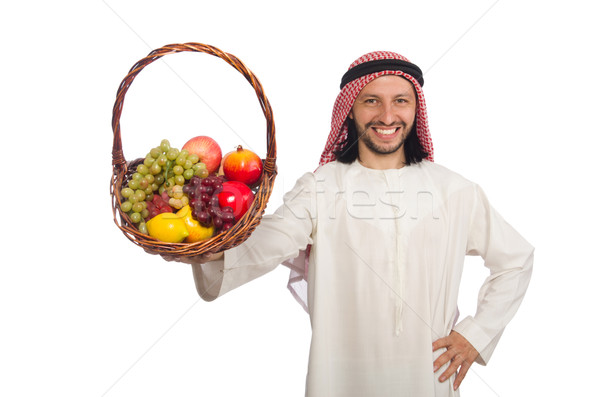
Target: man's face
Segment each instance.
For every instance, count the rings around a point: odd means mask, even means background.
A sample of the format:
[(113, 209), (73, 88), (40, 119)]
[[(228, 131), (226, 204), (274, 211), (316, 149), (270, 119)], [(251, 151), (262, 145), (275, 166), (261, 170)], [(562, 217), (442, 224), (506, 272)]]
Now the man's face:
[(385, 155), (395, 153), (402, 147), (405, 140), (412, 128), (415, 118), (417, 105), (416, 96), (412, 84), (407, 80), (401, 77), (392, 75), (387, 75), (378, 78), (366, 85), (358, 95), (349, 116), (355, 122), (359, 139), (359, 152), (369, 150), (380, 155)]

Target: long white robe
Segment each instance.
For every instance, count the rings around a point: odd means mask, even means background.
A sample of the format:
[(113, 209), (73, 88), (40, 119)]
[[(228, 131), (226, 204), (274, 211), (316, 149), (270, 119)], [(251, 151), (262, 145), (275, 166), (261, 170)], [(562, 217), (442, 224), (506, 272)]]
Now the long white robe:
[[(284, 204), (272, 215), (267, 215), (245, 243), (226, 252), (223, 261), (193, 266), (198, 293), (206, 300), (211, 300), (271, 270), (284, 261), (295, 258), (308, 244), (312, 244), (308, 269), (308, 307), (312, 328), (312, 336), (305, 394), (310, 397), (454, 396), (459, 394), (452, 389), (453, 378), (441, 384), (433, 372), (433, 361), (442, 351), (432, 352), (432, 342), (454, 330), (466, 337), (480, 353), (477, 362), (487, 363), (504, 329), (521, 303), (531, 275), (534, 249), (491, 207), (479, 186), (437, 164), (424, 162), (399, 169), (381, 170), (368, 169), (356, 162), (350, 165), (333, 162), (301, 177), (294, 188), (284, 196)], [(456, 324), (458, 294), (465, 255), (480, 255), (490, 272), (480, 291), (477, 312)]]

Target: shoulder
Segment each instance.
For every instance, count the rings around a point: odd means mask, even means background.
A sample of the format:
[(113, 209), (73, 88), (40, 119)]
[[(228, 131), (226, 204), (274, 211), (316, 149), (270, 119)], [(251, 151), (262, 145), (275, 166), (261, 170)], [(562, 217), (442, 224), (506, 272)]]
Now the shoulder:
[(333, 161), (318, 167), (314, 172), (315, 180), (326, 180), (332, 183), (343, 180), (344, 178), (348, 176), (348, 172), (352, 169), (352, 164), (348, 164), (342, 163), (338, 161)]
[(315, 175), (329, 175), (338, 173), (343, 172), (348, 169), (351, 165), (342, 163), (338, 161), (332, 161), (330, 162), (318, 167), (316, 171), (315, 170)]
[(412, 185), (417, 186), (423, 190), (431, 189), (447, 197), (460, 197), (464, 199), (471, 197), (479, 190), (479, 186), (474, 182), (466, 178), (460, 174), (442, 165), (425, 160), (417, 164), (411, 165), (409, 175), (411, 175)]
[(293, 190), (303, 189), (306, 190), (313, 190), (317, 184), (321, 181), (331, 181), (331, 179), (337, 175), (343, 174), (344, 164), (334, 161), (318, 167), (315, 171), (311, 172), (306, 172), (300, 176), (297, 180)]
[(474, 183), (456, 172), (442, 165), (425, 160), (410, 166), (412, 172), (418, 176), (427, 178), (438, 183), (448, 184), (469, 185), (473, 185)]

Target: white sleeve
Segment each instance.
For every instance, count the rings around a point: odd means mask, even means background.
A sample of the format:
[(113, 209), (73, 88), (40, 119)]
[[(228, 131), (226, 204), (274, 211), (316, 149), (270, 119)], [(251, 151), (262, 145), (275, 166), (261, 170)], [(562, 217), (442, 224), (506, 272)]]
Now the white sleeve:
[(315, 185), (313, 173), (307, 173), (298, 180), (294, 188), (284, 196), (283, 204), (274, 214), (263, 216), (260, 223), (245, 242), (236, 247), (225, 251), (223, 260), (192, 266), (196, 287), (199, 294), (204, 300), (210, 301), (256, 278), (269, 272), (286, 260), (295, 258), (308, 244), (312, 244), (311, 236), (314, 228)]
[(481, 364), (487, 364), (506, 326), (515, 314), (523, 299), (531, 277), (533, 261), (534, 248), (493, 209), (479, 186), (475, 186), (473, 207), (471, 215), (467, 247), (467, 255), (480, 255), (484, 260), (484, 265), (490, 270), (490, 274), (479, 291), (477, 310), (475, 316), (468, 316), (455, 326), (454, 330), (460, 333), (477, 349), (480, 354), (476, 361)]

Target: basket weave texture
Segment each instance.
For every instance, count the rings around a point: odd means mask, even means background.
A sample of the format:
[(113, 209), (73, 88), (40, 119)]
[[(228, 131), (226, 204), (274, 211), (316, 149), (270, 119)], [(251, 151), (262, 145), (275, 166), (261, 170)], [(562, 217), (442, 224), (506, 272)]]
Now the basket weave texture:
[[(276, 152), (275, 129), (272, 110), (268, 100), (258, 79), (238, 58), (215, 47), (200, 43), (169, 44), (152, 51), (132, 67), (119, 86), (113, 110), (112, 127), (114, 136), (113, 141), (112, 158), (113, 172), (110, 188), (114, 221), (127, 238), (150, 253), (187, 257), (194, 256), (209, 252), (215, 253), (237, 246), (247, 239), (260, 222), (272, 190), (276, 173)], [(165, 243), (140, 232), (125, 212), (121, 212), (121, 189), (126, 186), (137, 166), (143, 162), (143, 157), (129, 162), (125, 160), (122, 147), (120, 121), (125, 95), (137, 75), (148, 65), (166, 55), (181, 52), (199, 52), (219, 57), (240, 72), (254, 89), (266, 120), (267, 149), (262, 178), (256, 192), (254, 202), (246, 214), (227, 231), (206, 240), (194, 243)]]

